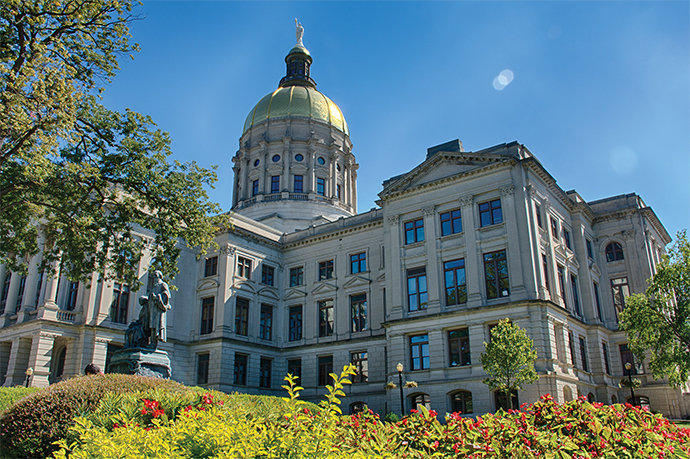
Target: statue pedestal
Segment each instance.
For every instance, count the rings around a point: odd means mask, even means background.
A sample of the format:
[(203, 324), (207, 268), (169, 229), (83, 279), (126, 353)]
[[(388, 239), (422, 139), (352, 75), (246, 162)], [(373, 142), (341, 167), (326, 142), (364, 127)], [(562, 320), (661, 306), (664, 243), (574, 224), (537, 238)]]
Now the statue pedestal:
[(168, 379), (172, 376), (170, 361), (167, 352), (161, 350), (157, 350), (146, 348), (136, 347), (118, 350), (114, 353), (107, 369), (107, 373), (112, 373), (129, 374)]

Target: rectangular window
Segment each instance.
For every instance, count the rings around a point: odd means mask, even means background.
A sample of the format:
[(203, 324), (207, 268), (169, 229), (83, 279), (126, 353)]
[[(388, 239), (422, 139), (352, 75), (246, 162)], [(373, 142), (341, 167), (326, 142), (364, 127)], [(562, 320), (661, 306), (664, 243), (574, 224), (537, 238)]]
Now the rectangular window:
[(543, 228), (542, 218), (541, 213), (541, 208), (539, 205), (535, 204), (535, 213), (537, 221), (539, 228)]
[(259, 191), (259, 180), (254, 180), (252, 183), (252, 196), (254, 196), (258, 195)]
[(611, 374), (610, 367), (609, 357), (608, 352), (608, 346), (606, 342), (602, 342), (602, 350), (604, 362), (604, 365), (605, 373), (609, 375)]
[(579, 298), (577, 282), (577, 277), (571, 275), (571, 285), (574, 303), (574, 309), (577, 316), (582, 316), (582, 315)]
[(332, 355), (330, 356), (326, 356), (318, 357), (318, 386), (324, 386), (330, 383), (331, 379), (329, 375), (333, 372), (333, 359)]
[(295, 359), (289, 359), (287, 362), (287, 373), (297, 378), (296, 383), (299, 384), (300, 382), (302, 370), (302, 366), (301, 358)]
[(589, 371), (588, 364), (587, 353), (586, 342), (584, 337), (579, 337), (580, 356), (581, 358), (582, 365), (582, 369), (585, 371)]
[(355, 367), (355, 375), (352, 376), (352, 383), (368, 383), (368, 359), (367, 352), (355, 352), (351, 354), (351, 362)]
[(547, 290), (550, 294), (551, 293), (550, 286), (549, 277), (548, 260), (546, 255), (542, 254), (542, 264), (544, 279), (544, 285)]
[(563, 229), (563, 236), (565, 244), (568, 249), (572, 249), (571, 247), (570, 234), (568, 230)]
[(586, 239), (586, 246), (587, 254), (588, 258), (593, 260), (595, 258), (593, 257), (592, 242), (588, 239)]
[(215, 257), (210, 257), (205, 260), (204, 277), (207, 277), (212, 276), (217, 274), (218, 260), (218, 256), (213, 256)]
[(325, 179), (323, 178), (317, 178), (317, 194), (323, 196), (325, 196)]
[(558, 266), (557, 268), (559, 284), (559, 291), (563, 304), (564, 308), (568, 309), (567, 308), (566, 292), (565, 281), (565, 271), (562, 266)]
[(470, 347), (468, 328), (450, 331), (448, 335), (450, 355), (450, 366), (465, 366), (471, 364)]
[(599, 288), (598, 284), (595, 282), (593, 282), (594, 293), (598, 319), (603, 322), (603, 317), (601, 307)]
[(442, 236), (459, 233), (462, 232), (462, 226), (461, 209), (451, 210), (451, 211), (440, 214), (441, 228)]
[(623, 310), (625, 305), (625, 298), (630, 295), (627, 278), (619, 278), (617, 279), (612, 279), (611, 283), (614, 305), (617, 317), (618, 318)]
[(130, 290), (128, 286), (115, 283), (113, 290), (113, 299), (111, 305), (111, 311), (110, 318), (112, 322), (123, 324), (127, 324), (128, 306), (129, 302)]
[(279, 193), (280, 191), (280, 176), (271, 176), (271, 194)]
[(290, 287), (292, 287), (304, 284), (304, 271), (302, 266), (294, 268), (290, 268)]
[(197, 377), (196, 384), (208, 384), (209, 368), (210, 356), (207, 352), (207, 354), (197, 354)]
[(273, 308), (271, 305), (262, 304), (260, 314), (260, 323), (259, 338), (268, 341), (272, 340), (272, 330)]
[(558, 224), (557, 220), (552, 217), (550, 217), (551, 227), (552, 238), (557, 240), (559, 237), (558, 228)]
[(239, 277), (243, 277), (247, 279), (251, 279), (252, 262), (250, 259), (240, 256), (238, 256), (237, 274)]
[(23, 298), (25, 289), (26, 281), (26, 276), (21, 276), (17, 296), (15, 307), (15, 313), (19, 312), (21, 308), (23, 302)]
[(367, 298), (366, 294), (361, 294), (357, 295), (351, 295), (350, 297), (352, 328), (352, 332), (360, 332), (368, 329), (367, 318)]
[(70, 311), (74, 310), (77, 304), (77, 300), (79, 287), (79, 282), (70, 282), (68, 292), (66, 307), (66, 309)]
[(351, 270), (351, 274), (361, 273), (367, 271), (366, 260), (366, 252), (361, 252), (361, 253), (350, 255)]
[(202, 301), (201, 324), (200, 335), (212, 333), (213, 329), (214, 309), (214, 297), (207, 298), (203, 298)]
[(407, 283), (408, 305), (408, 310), (412, 312), (420, 310), (426, 310), (428, 305), (426, 271), (424, 266), (419, 268), (409, 269), (407, 271)]
[(272, 360), (267, 358), (260, 358), (260, 372), (259, 387), (266, 388), (271, 388)]
[(295, 175), (294, 178), (294, 192), (297, 193), (303, 193), (303, 176), (301, 175)]
[(339, 201), (342, 201), (341, 190), (341, 186), (339, 183), (336, 188), (337, 192), (336, 196)]
[(334, 315), (333, 304), (333, 300), (329, 299), (329, 300), (318, 301), (319, 317), (319, 337), (323, 337), (332, 336), (333, 332), (333, 319)]
[(406, 244), (410, 244), (424, 241), (424, 223), (423, 219), (419, 219), (407, 222), (404, 224), (405, 230), (405, 238)]
[(412, 370), (418, 370), (429, 369), (430, 365), (429, 346), (428, 335), (419, 335), (410, 337), (410, 344), (411, 366)]
[(446, 296), (446, 305), (455, 305), (462, 304), (467, 302), (467, 294), (465, 270), (465, 263), (463, 258), (458, 260), (449, 261), (444, 263), (444, 269)]
[(233, 383), (236, 385), (247, 385), (247, 364), (248, 360), (247, 355), (239, 354), (236, 353), (234, 363), (234, 374)]
[(506, 250), (490, 253), (484, 255), (484, 260), (485, 276), (487, 292), (487, 299), (491, 299), (509, 296), (509, 287), (508, 268), (506, 256)]
[(628, 375), (628, 371), (625, 367), (626, 364), (629, 363), (631, 364), (631, 371), (633, 375), (638, 374), (637, 368), (635, 364), (634, 357), (632, 352), (629, 348), (627, 344), (620, 344), (619, 347), (620, 354), (622, 367), (624, 375)]
[(319, 281), (327, 280), (333, 278), (334, 268), (334, 260), (328, 260), (323, 262), (319, 262)]
[(302, 305), (292, 306), (289, 309), (289, 341), (296, 341), (302, 339)]
[(246, 299), (238, 297), (236, 300), (235, 329), (236, 334), (244, 336), (248, 336), (248, 325), (249, 305), (249, 301)]
[(37, 308), (39, 304), (41, 296), (41, 291), (43, 282), (44, 272), (40, 272), (42, 273), (39, 273), (39, 278), (37, 282), (36, 294), (35, 303), (35, 307)]
[(501, 203), (500, 199), (491, 201), (479, 204), (480, 223), (481, 227), (484, 227), (501, 223), (503, 222), (502, 217)]
[(274, 286), (274, 274), (275, 270), (274, 267), (268, 265), (264, 263), (262, 263), (261, 283), (265, 285)]
[(568, 331), (568, 343), (570, 354), (571, 362), (573, 366), (573, 367), (577, 367), (576, 360), (574, 345), (574, 339), (572, 331)]

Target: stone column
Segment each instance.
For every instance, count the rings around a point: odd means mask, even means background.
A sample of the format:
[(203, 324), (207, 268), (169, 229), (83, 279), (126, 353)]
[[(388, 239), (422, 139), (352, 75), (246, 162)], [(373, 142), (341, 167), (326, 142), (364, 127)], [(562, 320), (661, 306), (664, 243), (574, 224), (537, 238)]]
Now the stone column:
[(22, 310), (30, 309), (34, 309), (37, 292), (39, 287), (38, 282), (40, 278), (40, 274), (38, 264), (41, 262), (42, 256), (41, 252), (34, 257), (33, 257), (29, 265), (29, 269), (24, 292)]
[(466, 254), (465, 266), (467, 290), (468, 295), (467, 304), (468, 307), (481, 306), (483, 297), (481, 292), (484, 291), (483, 270), (482, 255), (477, 246), (476, 239), (476, 228), (474, 208), (474, 200), (472, 195), (468, 195), (460, 198), (461, 211), (466, 244)]
[(337, 198), (337, 156), (332, 150), (329, 156), (330, 163), (329, 166), (331, 176), (330, 185), (331, 190), (329, 194), (331, 198)]
[[(4, 313), (5, 316), (14, 315), (15, 313), (16, 303), (18, 290), (22, 276), (18, 273), (12, 272), (9, 287), (6, 298)], [(0, 284), (0, 290), (4, 289), (4, 284)], [(0, 292), (1, 294), (5, 292)]]
[(504, 219), (506, 226), (506, 231), (508, 238), (507, 254), (509, 270), (510, 296), (513, 301), (527, 298), (522, 267), (522, 257), (520, 248), (519, 229), (517, 222), (514, 196), (515, 188), (513, 184), (511, 184), (500, 188)]
[(403, 312), (405, 308), (406, 274), (401, 262), (402, 249), (400, 243), (400, 215), (388, 216), (388, 223), (390, 238), (390, 246), (386, 254), (389, 259), (385, 266), (390, 266), (390, 271), (393, 275), (387, 276), (386, 280), (389, 285), (388, 291), (391, 299), (391, 307), (388, 313), (387, 320), (398, 319), (403, 317)]
[(44, 332), (40, 332), (33, 336), (31, 344), (31, 351), (29, 357), (29, 366), (34, 369), (32, 380), (29, 386), (36, 387), (47, 387), (49, 384), (53, 348), (56, 335)]
[(58, 268), (57, 273), (51, 272), (55, 267), (56, 262), (47, 271), (44, 277), (48, 277), (48, 279), (45, 279), (46, 285), (44, 296), (44, 301), (42, 306), (48, 309), (58, 309), (57, 300), (56, 296), (57, 296), (59, 282), (60, 280), (60, 272)]
[[(95, 336), (94, 339), (92, 361), (91, 363), (93, 363), (99, 367), (104, 372), (106, 371), (105, 364), (106, 364), (108, 343), (109, 344), (111, 340), (108, 338), (97, 336)], [(83, 372), (83, 368), (78, 368), (79, 373)]]
[(440, 261), (437, 249), (437, 231), (435, 207), (433, 204), (422, 208), (424, 217), (425, 239), (424, 243), (427, 257), (426, 275), (427, 281), (428, 313), (433, 314), (441, 311), (441, 303), (439, 293), (440, 288), (439, 269)]
[(283, 164), (283, 182), (281, 188), (282, 191), (290, 191), (290, 181), (289, 183), (290, 175), (291, 152), (290, 147), (291, 137), (283, 137), (283, 143), (284, 143), (282, 156)]

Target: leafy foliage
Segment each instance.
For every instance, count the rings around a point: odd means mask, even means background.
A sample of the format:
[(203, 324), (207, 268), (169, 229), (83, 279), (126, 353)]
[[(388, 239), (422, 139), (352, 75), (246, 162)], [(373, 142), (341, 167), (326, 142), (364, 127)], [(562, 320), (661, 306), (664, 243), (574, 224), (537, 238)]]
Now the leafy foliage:
[[(151, 251), (156, 266), (171, 278), (177, 271), (178, 239), (204, 250), (213, 244), (213, 231), (226, 222), (225, 217), (210, 217), (220, 209), (209, 201), (204, 187), (212, 185), (216, 179), (215, 171), (201, 168), (196, 164), (167, 163), (167, 156), (171, 155), (169, 135), (157, 129), (150, 118), (131, 111), (119, 113), (107, 109), (98, 103), (97, 95), (113, 77), (118, 67), (118, 58), (137, 50), (139, 46), (130, 43), (128, 25), (134, 18), (131, 0), (5, 0), (0, 5), (0, 258), (14, 270), (26, 271), (26, 258), (43, 250), (42, 269), (60, 261), (59, 270), (73, 280), (86, 279), (94, 272), (123, 280), (136, 290), (140, 284), (134, 272), (145, 248)], [(148, 241), (135, 236), (133, 231), (143, 229)]]
[(669, 253), (657, 266), (657, 271), (650, 281), (650, 285), (644, 295), (640, 294), (630, 296), (626, 301), (620, 325), (628, 334), (630, 348), (639, 360), (643, 362), (646, 351), (652, 351), (649, 366), (655, 379), (667, 377), (670, 385), (677, 387), (686, 384), (690, 376), (690, 243), (687, 238), (686, 230), (678, 233), (675, 244), (670, 248)]
[(106, 394), (122, 394), (155, 389), (162, 389), (171, 394), (189, 392), (193, 390), (171, 380), (116, 374), (83, 376), (63, 381), (36, 392), (14, 404), (3, 413), (0, 419), (0, 450), (7, 457), (46, 457), (56, 448), (52, 443), (64, 437), (75, 417), (95, 411), (101, 400)]
[(533, 342), (527, 335), (525, 331), (516, 324), (511, 324), (508, 318), (499, 322), (491, 331), (491, 339), (490, 343), (484, 343), (486, 352), (481, 354), (480, 358), (483, 368), (490, 377), (482, 381), (492, 389), (497, 389), (506, 394), (512, 394), (526, 384), (536, 381), (538, 377), (534, 365), (537, 355), (536, 349), (533, 348)]
[(34, 388), (28, 388), (21, 386), (17, 386), (13, 387), (0, 387), (0, 414), (14, 403), (23, 398), (39, 390), (40, 389)]

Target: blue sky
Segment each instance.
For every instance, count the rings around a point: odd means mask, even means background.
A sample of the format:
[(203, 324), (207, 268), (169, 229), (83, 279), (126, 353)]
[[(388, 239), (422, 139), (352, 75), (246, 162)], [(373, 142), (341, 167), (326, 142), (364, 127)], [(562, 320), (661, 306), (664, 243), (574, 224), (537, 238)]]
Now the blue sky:
[[(385, 178), (409, 171), (424, 160), (427, 148), (457, 138), (471, 151), (515, 140), (527, 146), (565, 190), (575, 189), (588, 201), (635, 191), (653, 208), (671, 235), (690, 224), (690, 7), (686, 1), (426, 2), (182, 2), (148, 1), (136, 11), (146, 17), (131, 26), (132, 37), (142, 48), (134, 60), (122, 59), (120, 73), (104, 92), (104, 104), (113, 109), (129, 108), (149, 116), (173, 138), (174, 159), (195, 160), (203, 166), (218, 165), (219, 182), (209, 195), (228, 211), (232, 202), (232, 162), (246, 116), (261, 97), (274, 90), (285, 71), (284, 57), (295, 42), (294, 17), (305, 27), (304, 43), (314, 58), (311, 75), (321, 91), (341, 107), (349, 126), (358, 164), (358, 205), (360, 213), (372, 208)], [(493, 81), (506, 69), (514, 76), (508, 85), (496, 90)]]

